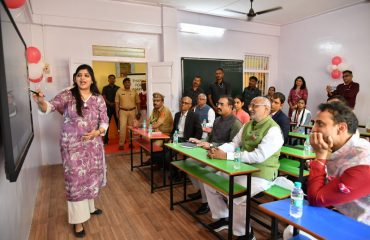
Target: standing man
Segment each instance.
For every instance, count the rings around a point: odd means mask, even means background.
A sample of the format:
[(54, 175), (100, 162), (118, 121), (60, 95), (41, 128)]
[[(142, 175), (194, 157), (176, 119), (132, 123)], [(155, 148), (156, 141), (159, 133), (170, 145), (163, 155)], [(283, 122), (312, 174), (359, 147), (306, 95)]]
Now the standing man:
[(329, 97), (330, 97), (334, 95), (339, 95), (343, 96), (346, 100), (348, 104), (348, 106), (354, 109), (356, 101), (356, 98), (359, 91), (360, 85), (352, 80), (353, 78), (352, 71), (348, 70), (346, 70), (342, 72), (343, 76), (343, 81), (344, 83), (338, 85), (334, 91), (331, 86), (327, 85), (326, 89), (328, 96)]
[(126, 140), (127, 126), (133, 126), (134, 118), (140, 118), (140, 100), (138, 95), (136, 91), (130, 89), (131, 85), (131, 81), (130, 78), (124, 78), (123, 81), (124, 88), (120, 88), (117, 92), (115, 97), (116, 111), (116, 115), (118, 116), (120, 123), (120, 127), (119, 150), (124, 150), (124, 145)]
[(224, 81), (224, 72), (223, 68), (217, 68), (215, 75), (216, 80), (217, 81), (209, 85), (208, 96), (208, 100), (210, 105), (213, 109), (216, 113), (217, 112), (217, 108), (216, 104), (221, 95), (226, 95), (231, 96), (231, 87), (228, 83)]
[(277, 92), (273, 94), (271, 105), (271, 114), (272, 118), (280, 127), (282, 135), (283, 135), (284, 143), (285, 145), (288, 141), (288, 137), (290, 128), (290, 121), (287, 115), (282, 111), (283, 105), (285, 101), (285, 96), (281, 92)]
[(316, 116), (315, 121), (310, 138), (310, 142), (316, 155), (316, 159), (311, 161), (310, 166), (310, 175), (308, 179), (308, 199), (311, 205), (325, 207), (334, 206), (340, 213), (370, 226), (370, 143), (355, 134), (358, 126), (358, 121), (352, 110), (340, 102), (333, 102), (331, 103), (324, 103), (319, 106), (319, 111)]
[(200, 87), (202, 79), (201, 76), (197, 75), (198, 76), (195, 76), (192, 83), (192, 87), (184, 92), (183, 96), (187, 96), (191, 98), (192, 100), (192, 108), (197, 105), (197, 98), (200, 93), (204, 93), (204, 90)]
[[(115, 83), (116, 78), (115, 75), (111, 74), (108, 76), (108, 80), (109, 84), (103, 87), (102, 94), (106, 103), (107, 109), (107, 113), (109, 120), (109, 126), (112, 116), (114, 117), (114, 118), (117, 129), (118, 129), (118, 119), (116, 115), (115, 106), (115, 99), (116, 93), (119, 88)], [(108, 144), (109, 127), (104, 137), (104, 144)]]
[(164, 106), (164, 97), (165, 96), (160, 93), (156, 92), (157, 93), (153, 93), (153, 106), (154, 108), (149, 118), (150, 122), (148, 123), (152, 124), (152, 126), (153, 130), (158, 130), (165, 134), (170, 134), (172, 130), (173, 126), (173, 120), (172, 115), (170, 111), (167, 107)]
[(195, 138), (200, 139), (202, 136), (202, 128), (200, 120), (198, 114), (191, 110), (190, 109), (192, 105), (192, 101), (190, 97), (186, 96), (181, 99), (180, 108), (180, 112), (177, 112), (175, 115), (173, 127), (171, 134), (171, 139), (176, 130), (177, 131), (178, 131), (179, 142), (185, 142), (189, 140), (189, 138)]
[(261, 96), (261, 91), (256, 87), (258, 82), (258, 81), (257, 77), (253, 76), (252, 75), (249, 79), (249, 83), (248, 87), (245, 88), (242, 94), (242, 97), (244, 101), (244, 105), (243, 108), (248, 114), (249, 112), (249, 111), (248, 107), (252, 99), (258, 96)]
[[(206, 122), (206, 126), (202, 126), (202, 128), (212, 128), (215, 118), (215, 113), (213, 109), (208, 105), (206, 104), (207, 100), (206, 94), (202, 93), (198, 95), (198, 99), (196, 107), (194, 108), (194, 112), (198, 114), (200, 119), (200, 121), (203, 125), (204, 120)], [(202, 137), (202, 139), (207, 139), (205, 138), (209, 135), (208, 134), (207, 132), (203, 132)], [(201, 129), (204, 131), (205, 131), (205, 129)]]
[(140, 121), (146, 121), (147, 119), (147, 96), (146, 85), (146, 81), (144, 80), (141, 81), (141, 86), (142, 90), (139, 94), (140, 102), (140, 109), (141, 117)]
[[(247, 163), (260, 169), (260, 171), (252, 174), (251, 185), (251, 197), (269, 188), (272, 181), (276, 178), (278, 174), (280, 149), (283, 144), (283, 140), (280, 129), (276, 122), (270, 117), (271, 103), (267, 98), (261, 97), (254, 98), (249, 106), (251, 120), (243, 126), (230, 143), (226, 143), (215, 149), (211, 149), (208, 153), (209, 157), (214, 158), (228, 160), (233, 160), (234, 156), (234, 152), (236, 148), (241, 148), (241, 162)], [(207, 197), (209, 206), (211, 210), (213, 219), (219, 219), (211, 224), (208, 226), (215, 231), (219, 231), (228, 227), (228, 206), (224, 199), (225, 196), (218, 192), (214, 188), (204, 185)], [(246, 224), (246, 197), (244, 196), (234, 200), (233, 207), (233, 234), (241, 239), (253, 239), (253, 235), (246, 238), (245, 228)], [(247, 188), (247, 176), (239, 176), (235, 178), (235, 182)], [(228, 178), (228, 176), (220, 172), (218, 174)]]

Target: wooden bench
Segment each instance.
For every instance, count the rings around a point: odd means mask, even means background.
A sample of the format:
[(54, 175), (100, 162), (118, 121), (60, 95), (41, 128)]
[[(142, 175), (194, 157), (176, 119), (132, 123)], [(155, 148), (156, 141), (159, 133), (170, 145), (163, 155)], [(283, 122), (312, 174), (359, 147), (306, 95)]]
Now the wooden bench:
[[(151, 148), (150, 141), (146, 139), (142, 138), (136, 141), (140, 146), (142, 148), (146, 151), (149, 152), (151, 151)], [(153, 152), (159, 152), (163, 151), (163, 148), (153, 143)]]
[[(214, 188), (218, 191), (226, 195), (230, 194), (229, 193), (229, 180), (226, 178), (222, 176), (218, 175), (210, 170), (205, 168), (194, 162), (181, 160), (182, 161), (175, 161), (170, 163), (174, 165), (174, 166), (178, 168), (182, 171), (186, 173), (188, 175), (195, 178), (200, 181)], [(246, 188), (236, 183), (234, 183), (234, 195), (239, 194), (246, 191)]]
[[(176, 161), (171, 163), (183, 171), (190, 176), (195, 178), (204, 183), (214, 188), (223, 194), (228, 195), (229, 191), (229, 182), (228, 178), (218, 175), (214, 172), (210, 170), (200, 166), (199, 164), (189, 161)], [(281, 187), (276, 185), (274, 185), (267, 189), (263, 193), (277, 200), (283, 199), (289, 197), (290, 197), (290, 190)], [(238, 194), (246, 191), (246, 188), (234, 182), (234, 194)]]
[[(299, 176), (299, 170), (300, 162), (296, 161), (292, 159), (286, 158), (279, 159), (280, 164), (279, 171), (279, 172), (288, 175), (293, 176), (298, 178)], [(309, 175), (309, 171), (308, 170), (304, 170), (303, 175), (305, 177)]]

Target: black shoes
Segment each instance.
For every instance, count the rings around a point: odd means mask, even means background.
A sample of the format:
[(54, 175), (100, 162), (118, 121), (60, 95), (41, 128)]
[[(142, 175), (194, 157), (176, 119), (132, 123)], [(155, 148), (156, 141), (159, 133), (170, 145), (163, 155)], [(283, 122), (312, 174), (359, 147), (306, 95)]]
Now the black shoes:
[(251, 233), (247, 239), (247, 236), (246, 235), (240, 236), (238, 236), (237, 240), (256, 240), (256, 239), (254, 235), (253, 228), (251, 228)]
[(225, 229), (228, 229), (228, 225), (229, 223), (228, 218), (222, 218), (217, 221), (210, 224), (208, 226), (216, 232), (218, 232)]
[[(83, 238), (86, 234), (84, 229), (84, 227), (82, 231), (77, 232), (76, 229), (76, 224), (73, 224), (74, 236), (77, 238)], [(82, 226), (83, 228), (83, 223)]]
[(196, 200), (201, 198), (201, 192), (199, 189), (197, 192), (186, 195), (191, 199), (194, 200)]
[(100, 209), (97, 209), (93, 212), (89, 214), (93, 215), (100, 215), (104, 212)]
[(208, 203), (202, 203), (201, 205), (196, 212), (196, 214), (201, 215), (208, 213), (210, 210), (209, 205), (208, 207)]

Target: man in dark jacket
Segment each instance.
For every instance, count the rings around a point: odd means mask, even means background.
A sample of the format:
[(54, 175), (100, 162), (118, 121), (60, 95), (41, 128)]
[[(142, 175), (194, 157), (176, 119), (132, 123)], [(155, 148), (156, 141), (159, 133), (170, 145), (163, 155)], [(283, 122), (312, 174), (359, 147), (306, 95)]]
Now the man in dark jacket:
[(176, 130), (177, 132), (178, 130), (179, 142), (184, 142), (188, 140), (190, 138), (194, 138), (201, 139), (202, 135), (202, 128), (200, 120), (198, 114), (193, 111), (190, 110), (192, 106), (192, 100), (190, 97), (186, 96), (181, 99), (180, 113), (178, 111), (175, 115), (173, 128), (171, 133), (171, 137), (173, 140), (173, 136)]
[(285, 101), (285, 95), (280, 92), (275, 92), (272, 98), (271, 107), (271, 114), (272, 118), (280, 127), (283, 135), (284, 141), (284, 146), (288, 141), (288, 137), (290, 126), (290, 121), (287, 115), (281, 110)]

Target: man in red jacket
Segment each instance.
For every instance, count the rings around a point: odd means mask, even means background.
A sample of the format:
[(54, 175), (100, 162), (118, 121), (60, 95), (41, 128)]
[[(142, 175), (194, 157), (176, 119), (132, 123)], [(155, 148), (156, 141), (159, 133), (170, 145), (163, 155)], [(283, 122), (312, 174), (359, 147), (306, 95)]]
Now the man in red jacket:
[(308, 181), (308, 199), (311, 205), (327, 207), (333, 206), (341, 213), (356, 220), (364, 223), (370, 226), (370, 142), (360, 138), (356, 132), (358, 124), (358, 120), (352, 110), (343, 104), (338, 102), (324, 103), (319, 106), (319, 111), (317, 114), (310, 138), (311, 145), (316, 154), (316, 159), (311, 161), (310, 166), (310, 173)]

